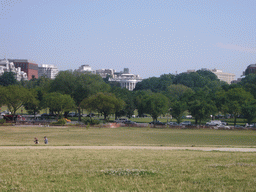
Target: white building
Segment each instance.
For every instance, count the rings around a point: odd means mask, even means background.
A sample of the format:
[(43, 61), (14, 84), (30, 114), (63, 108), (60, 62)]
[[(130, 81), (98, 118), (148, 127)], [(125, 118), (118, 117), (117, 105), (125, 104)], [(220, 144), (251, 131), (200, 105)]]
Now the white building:
[(88, 65), (82, 65), (79, 67), (80, 68), (75, 71), (82, 72), (92, 72), (92, 68)]
[(102, 78), (106, 78), (108, 75), (112, 77), (114, 77), (115, 70), (111, 69), (98, 69), (97, 71), (96, 69), (96, 74), (100, 75)]
[[(201, 70), (210, 71), (216, 75), (218, 79), (221, 79), (219, 80), (229, 83), (227, 84), (231, 84), (231, 82), (235, 80), (235, 74), (229, 73), (223, 73), (223, 71), (221, 70), (215, 69), (217, 68), (213, 69), (202, 68)], [(196, 72), (196, 70), (186, 70), (188, 71), (184, 73), (187, 73)]]
[(54, 79), (58, 73), (58, 71), (57, 67), (53, 66), (55, 65), (47, 64), (42, 64), (42, 66), (40, 67), (38, 67), (38, 78), (42, 76), (46, 76), (47, 78)]
[(225, 73), (221, 71), (223, 70), (213, 69), (209, 71), (211, 71), (212, 72), (216, 75), (218, 79), (221, 79), (219, 80), (229, 83), (227, 84), (231, 84), (231, 82), (235, 80), (235, 74), (229, 73)]
[(15, 75), (16, 80), (19, 81), (23, 79), (23, 80), (27, 80), (27, 73), (23, 71), (22, 72), (20, 67), (16, 68), (15, 67), (14, 63), (12, 62), (10, 62), (6, 59), (2, 59), (4, 60), (0, 60), (0, 75), (1, 75), (5, 72), (13, 72)]
[(137, 83), (142, 81), (142, 77), (141, 79), (139, 75), (130, 74), (129, 71), (129, 70), (130, 69), (126, 68), (125, 67), (124, 72), (119, 72), (114, 74), (113, 78), (109, 78), (109, 81), (118, 82), (119, 82), (122, 88), (125, 88), (131, 91), (134, 89)]

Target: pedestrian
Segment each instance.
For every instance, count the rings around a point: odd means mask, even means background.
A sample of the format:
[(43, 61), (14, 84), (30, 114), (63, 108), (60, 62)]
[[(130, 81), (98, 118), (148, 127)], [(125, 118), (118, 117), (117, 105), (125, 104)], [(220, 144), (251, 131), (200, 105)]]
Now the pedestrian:
[(47, 144), (48, 144), (48, 140), (46, 136), (44, 138), (44, 143)]
[(35, 144), (39, 144), (39, 141), (35, 136), (34, 140), (35, 138), (34, 142)]

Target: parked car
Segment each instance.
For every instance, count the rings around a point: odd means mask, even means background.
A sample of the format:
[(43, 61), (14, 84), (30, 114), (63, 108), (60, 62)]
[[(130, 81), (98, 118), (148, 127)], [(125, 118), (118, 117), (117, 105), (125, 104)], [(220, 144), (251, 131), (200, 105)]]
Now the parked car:
[(215, 127), (219, 128), (217, 129), (230, 129), (230, 127), (222, 124), (219, 125)]
[(120, 118), (116, 120), (113, 122), (119, 123), (123, 123), (129, 120), (126, 118)]
[(153, 121), (148, 124), (162, 125), (165, 125), (165, 123), (158, 121)]
[(192, 125), (191, 122), (192, 121), (185, 121), (180, 124), (182, 125), (188, 126)]
[(220, 125), (223, 123), (219, 120), (211, 120), (211, 121), (206, 123), (206, 125), (211, 126), (215, 126)]
[(91, 113), (87, 114), (87, 117), (94, 117), (96, 115), (94, 113)]
[(167, 125), (174, 126), (178, 126), (180, 125), (176, 122), (168, 122)]
[(128, 120), (123, 122), (124, 124), (135, 125), (136, 123), (136, 122)]
[(68, 117), (75, 117), (79, 115), (74, 112), (70, 112), (69, 114), (68, 112)]

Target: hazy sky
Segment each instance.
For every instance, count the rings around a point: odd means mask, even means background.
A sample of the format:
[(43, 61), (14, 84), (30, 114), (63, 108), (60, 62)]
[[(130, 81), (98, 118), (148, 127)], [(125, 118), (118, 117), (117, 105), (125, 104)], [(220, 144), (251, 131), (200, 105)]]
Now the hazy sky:
[(256, 1), (252, 0), (0, 0), (0, 58), (15, 58), (32, 60), (39, 64), (55, 64), (60, 70), (75, 69), (84, 64), (89, 64), (93, 69), (110, 68), (119, 71), (128, 66), (131, 73), (138, 74), (144, 78), (171, 73), (180, 73), (190, 69), (215, 68), (232, 73), (239, 77), (249, 64), (256, 64), (256, 19), (255, 15)]

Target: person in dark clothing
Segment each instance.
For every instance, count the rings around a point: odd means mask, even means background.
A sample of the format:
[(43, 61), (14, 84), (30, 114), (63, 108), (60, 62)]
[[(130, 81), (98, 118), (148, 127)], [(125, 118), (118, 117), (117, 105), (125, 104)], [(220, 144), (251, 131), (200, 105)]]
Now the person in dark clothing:
[(47, 144), (48, 144), (48, 140), (46, 136), (44, 138), (44, 143)]
[(35, 138), (34, 142), (35, 144), (39, 144), (39, 141), (35, 136), (34, 140)]

